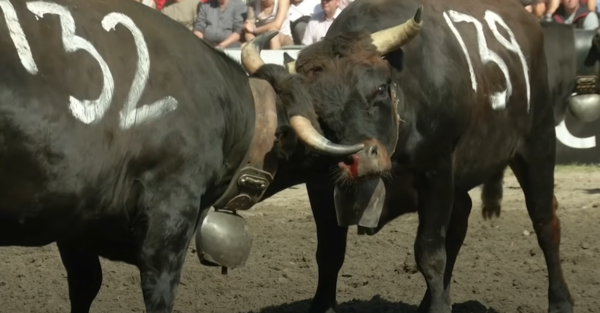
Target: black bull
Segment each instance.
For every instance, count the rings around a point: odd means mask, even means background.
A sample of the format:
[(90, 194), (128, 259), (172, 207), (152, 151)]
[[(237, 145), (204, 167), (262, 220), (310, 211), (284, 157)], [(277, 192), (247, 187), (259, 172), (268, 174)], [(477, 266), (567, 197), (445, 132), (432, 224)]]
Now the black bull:
[[(367, 95), (355, 93), (356, 86), (369, 78), (360, 76), (365, 68), (378, 69), (387, 66), (393, 68), (393, 79), (401, 88), (399, 111), (402, 122), (391, 174), (384, 178), (387, 194), (379, 225), (376, 229), (359, 228), (359, 233), (375, 234), (389, 221), (405, 212), (418, 212), (420, 222), (415, 242), (415, 258), (428, 286), (419, 308), (419, 312), (451, 312), (449, 289), (453, 267), (465, 237), (472, 204), (468, 191), (482, 184), (483, 211), (494, 211), (500, 208), (502, 174), (508, 165), (515, 174), (526, 197), (526, 206), (547, 264), (549, 313), (573, 313), (573, 301), (564, 279), (560, 258), (560, 221), (556, 214), (558, 204), (553, 194), (556, 138), (552, 101), (559, 101), (549, 88), (564, 88), (557, 91), (565, 94), (565, 88), (548, 84), (548, 74), (543, 42), (544, 32), (538, 21), (520, 6), (493, 0), (424, 0), (420, 1), (390, 0), (357, 0), (344, 9), (331, 25), (324, 40), (304, 48), (296, 61), (287, 63), (290, 71), (306, 76), (314, 103), (326, 107), (358, 103)], [(319, 269), (318, 287), (311, 306), (311, 312), (328, 312), (335, 309), (337, 275), (344, 261), (347, 227), (337, 225), (330, 184), (307, 177), (306, 184), (317, 226), (318, 244), (316, 256)], [(391, 32), (398, 23), (409, 19), (419, 4), (423, 5), (423, 27), (419, 35), (403, 48), (378, 45), (381, 34), (371, 40), (368, 35), (388, 28)], [(563, 107), (557, 107), (556, 113), (565, 112)], [(279, 176), (286, 170), (282, 166)]]
[[(4, 76), (3, 92), (11, 101), (1, 100), (2, 113), (15, 109), (14, 105), (30, 101), (30, 105), (23, 110), (29, 114), (1, 115), (2, 162), (11, 166), (0, 166), (1, 215), (0, 224), (0, 244), (35, 246), (57, 241), (68, 275), (72, 312), (86, 312), (98, 291), (102, 277), (97, 255), (136, 264), (147, 271), (142, 273), (142, 283), (148, 312), (168, 311), (173, 303), (174, 290), (178, 280), (180, 259), (170, 265), (175, 267), (168, 278), (166, 293), (158, 294), (152, 287), (163, 282), (158, 279), (160, 268), (148, 268), (157, 264), (144, 264), (144, 253), (153, 253), (154, 261), (160, 263), (161, 252), (139, 250), (148, 247), (156, 248), (166, 244), (166, 252), (184, 249), (189, 241), (189, 227), (186, 234), (170, 233), (171, 239), (182, 239), (179, 243), (154, 241), (145, 245), (127, 240), (165, 233), (164, 223), (188, 222), (196, 219), (197, 212), (190, 209), (188, 219), (183, 218), (184, 210), (166, 217), (159, 212), (144, 214), (133, 207), (137, 198), (147, 212), (173, 203), (188, 195), (174, 195), (169, 192), (198, 178), (183, 175), (173, 181), (170, 174), (185, 172), (178, 164), (188, 155), (195, 159), (198, 154), (215, 163), (225, 155), (231, 158), (230, 164), (238, 164), (248, 147), (252, 126), (253, 108), (235, 107), (242, 110), (218, 110), (219, 106), (201, 106), (202, 113), (194, 113), (196, 109), (192, 103), (218, 103), (223, 106), (252, 101), (257, 95), (249, 90), (247, 78), (242, 78), (239, 67), (219, 53), (205, 45), (198, 44), (181, 28), (164, 18), (135, 4), (118, 2), (120, 12), (128, 13), (142, 30), (160, 28), (163, 36), (158, 35), (150, 40), (151, 56), (170, 60), (163, 67), (154, 65), (149, 69), (165, 76), (163, 80), (153, 80), (154, 73), (148, 83), (159, 86), (140, 98), (146, 103), (162, 97), (170, 91), (180, 106), (173, 113), (185, 107), (187, 112), (165, 121), (166, 116), (152, 123), (133, 127), (148, 127), (136, 132), (130, 132), (126, 140), (112, 129), (118, 119), (116, 109), (109, 109), (104, 119), (112, 121), (97, 123), (94, 130), (76, 125), (71, 117), (65, 118), (66, 110), (44, 108), (33, 102), (50, 94), (57, 98), (56, 102), (44, 100), (54, 106), (62, 106), (68, 102), (66, 90), (76, 92), (75, 99), (99, 94), (102, 81), (97, 68), (90, 72), (89, 81), (82, 80), (77, 68), (66, 66), (75, 62), (89, 66), (97, 66), (94, 60), (86, 60), (80, 55), (74, 54), (69, 64), (65, 60), (63, 42), (54, 34), (41, 33), (34, 25), (44, 21), (37, 21), (17, 3), (18, 17), (26, 22), (25, 32), (46, 40), (30, 40), (34, 60), (38, 60), (41, 74), (49, 71), (55, 75), (40, 81), (38, 75), (32, 80), (25, 77), (14, 49), (14, 43), (7, 35), (6, 26), (2, 31), (0, 56), (9, 60), (0, 67)], [(249, 72), (270, 82), (277, 93), (278, 138), (273, 153), (287, 161), (280, 164), (275, 180), (265, 194), (265, 198), (290, 185), (307, 182), (312, 207), (318, 227), (319, 245), (317, 255), (319, 266), (319, 285), (311, 311), (320, 312), (335, 305), (335, 288), (338, 272), (343, 262), (347, 227), (338, 227), (332, 199), (333, 184), (323, 179), (321, 173), (330, 173), (331, 164), (306, 152), (303, 145), (294, 145), (294, 135), (287, 123), (294, 115), (315, 118), (311, 106), (298, 100), (302, 91), (286, 85), (283, 81), (296, 82), (292, 77), (279, 77), (277, 67), (246, 64)], [(399, 167), (393, 174), (399, 178), (385, 181), (389, 189), (395, 191), (387, 196), (386, 207), (378, 228), (402, 212), (390, 210), (390, 203), (403, 203), (407, 212), (416, 207), (417, 199), (423, 197), (424, 187), (415, 188), (428, 182), (413, 169), (406, 169), (402, 159), (397, 159)], [(118, 46), (109, 40), (100, 44), (93, 40), (101, 55), (107, 55), (108, 50), (119, 46), (119, 54), (105, 58), (109, 68), (122, 67), (115, 84), (115, 102), (124, 101), (131, 78), (123, 77), (135, 72), (136, 59), (115, 61), (121, 56), (135, 56), (134, 46), (126, 46), (132, 37), (123, 38), (129, 31), (117, 28), (116, 32), (121, 36)], [(199, 201), (203, 209), (215, 202), (235, 173), (235, 166), (226, 168), (204, 163), (205, 168), (217, 169), (211, 186), (202, 186), (206, 191)], [(50, 199), (36, 198), (33, 206), (29, 201), (22, 212), (15, 202), (36, 197), (35, 188), (55, 187), (42, 180), (58, 173), (63, 177), (52, 177), (55, 184), (59, 181), (76, 185), (81, 191), (67, 196), (48, 193)], [(356, 142), (377, 136), (348, 133), (319, 113), (327, 113), (327, 103), (322, 103), (316, 112), (328, 136), (342, 142)], [(470, 199), (464, 197), (464, 188), (457, 188), (453, 206), (464, 209), (454, 213), (449, 231), (459, 232), (466, 227), (465, 220), (470, 210)], [(203, 129), (193, 128), (194, 142), (202, 142), (201, 146), (181, 148), (193, 140), (177, 137), (189, 131), (173, 132), (173, 128), (192, 127), (199, 124)], [(104, 13), (110, 12), (114, 2), (99, 2), (94, 4), (99, 11), (90, 19), (98, 24)], [(404, 122), (407, 116), (423, 118), (423, 112), (408, 112), (410, 101), (400, 102)], [(462, 240), (451, 242), (457, 238), (450, 233), (446, 252), (457, 253)], [(352, 148), (329, 145), (329, 154), (347, 154)], [(127, 180), (118, 177), (134, 177), (142, 171), (150, 169), (146, 174), (157, 178), (144, 177), (135, 179), (126, 187)], [(94, 146), (79, 150), (84, 141), (114, 148), (105, 150)], [(39, 140), (43, 138), (49, 140), (43, 150), (26, 140)], [(223, 137), (202, 135), (210, 132), (210, 129), (220, 129), (226, 133)], [(210, 148), (220, 145), (218, 140), (225, 140), (228, 150), (216, 151)], [(400, 131), (401, 144), (405, 150), (410, 138)], [(52, 212), (42, 210), (41, 202), (52, 204)], [(44, 163), (49, 173), (38, 173), (40, 162)], [(149, 189), (154, 199), (167, 199), (156, 202), (144, 197)], [(31, 128), (14, 129), (16, 122), (23, 123)], [(110, 203), (105, 211), (98, 211), (98, 204)], [(8, 155), (6, 147), (17, 147), (21, 149)], [(66, 174), (79, 173), (82, 177), (66, 179)], [(397, 17), (390, 17), (387, 26), (397, 24)], [(92, 30), (86, 30), (87, 38), (98, 36)], [(22, 186), (28, 182), (39, 183), (43, 186)], [(31, 159), (33, 150), (39, 151), (38, 159)], [(6, 1), (0, 1), (6, 19)], [(33, 135), (25, 136), (22, 131), (38, 131)], [(123, 221), (122, 212), (134, 214)], [(370, 175), (370, 169), (363, 166), (360, 171)], [(58, 135), (52, 125), (60, 125), (61, 131)], [(49, 59), (39, 62), (41, 52)], [(52, 50), (61, 57), (52, 60)], [(79, 203), (75, 211), (69, 208), (75, 202)], [(239, 95), (231, 95), (231, 90), (242, 91)], [(58, 240), (76, 236), (79, 240)], [(94, 249), (82, 249), (81, 242)], [(175, 49), (167, 49), (169, 43), (174, 43)], [(454, 261), (449, 258), (450, 272)], [(193, 117), (193, 122), (181, 116)], [(398, 15), (406, 17), (407, 10)], [(30, 96), (24, 93), (35, 90)], [(128, 155), (118, 156), (119, 151)], [(426, 22), (432, 18), (425, 15)], [(196, 91), (186, 96), (191, 89)], [(353, 103), (344, 103), (349, 108)], [(60, 21), (54, 17), (55, 25)], [(123, 190), (128, 194), (117, 194)], [(152, 232), (147, 225), (153, 225)], [(379, 28), (386, 26), (373, 24)], [(400, 78), (396, 82), (406, 82)], [(375, 101), (380, 106), (383, 101)], [(134, 233), (144, 231), (148, 234)], [(202, 181), (193, 183), (202, 185)], [(370, 233), (375, 231), (362, 229)]]
[[(10, 1), (0, 0), (0, 187), (0, 245), (41, 246), (56, 242), (67, 273), (72, 312), (87, 312), (101, 285), (102, 273), (98, 256), (135, 265), (140, 269), (142, 291), (147, 313), (171, 312), (187, 248), (196, 229), (202, 230), (208, 217), (201, 218), (212, 205), (224, 209), (247, 208), (261, 196), (276, 170), (278, 162), (286, 160), (294, 149), (310, 155), (322, 165), (338, 167), (343, 180), (339, 183), (351, 183), (378, 176), (388, 170), (398, 121), (392, 113), (391, 99), (376, 102), (388, 110), (379, 114), (366, 113), (358, 107), (345, 119), (358, 119), (364, 128), (347, 127), (314, 108), (300, 75), (291, 75), (281, 66), (263, 64), (257, 46), (273, 37), (276, 32), (258, 38), (242, 51), (242, 66), (196, 37), (186, 28), (158, 12), (133, 1), (101, 0)], [(348, 157), (361, 161), (361, 166), (352, 172), (344, 161)], [(319, 133), (326, 128), (330, 136), (350, 145), (334, 144)], [(206, 248), (222, 252), (223, 245), (218, 242)], [(213, 260), (223, 255), (211, 254)], [(229, 232), (235, 236), (240, 229)]]

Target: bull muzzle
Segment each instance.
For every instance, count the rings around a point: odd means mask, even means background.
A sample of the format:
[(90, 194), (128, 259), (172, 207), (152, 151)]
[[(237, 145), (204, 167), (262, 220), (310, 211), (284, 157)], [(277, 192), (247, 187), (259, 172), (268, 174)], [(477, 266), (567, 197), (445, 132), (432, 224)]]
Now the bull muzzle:
[(235, 268), (244, 266), (250, 254), (253, 241), (253, 237), (251, 233), (248, 225), (244, 218), (234, 212), (228, 211), (219, 211), (212, 208), (202, 212), (200, 219), (200, 225), (196, 232), (196, 246), (197, 254), (202, 264), (220, 266), (227, 268)]
[(386, 189), (382, 180), (379, 178), (365, 181), (355, 186), (347, 188), (336, 186), (334, 190), (334, 199), (337, 221), (338, 225), (344, 227), (358, 225), (367, 228), (375, 228), (378, 226), (386, 196)]

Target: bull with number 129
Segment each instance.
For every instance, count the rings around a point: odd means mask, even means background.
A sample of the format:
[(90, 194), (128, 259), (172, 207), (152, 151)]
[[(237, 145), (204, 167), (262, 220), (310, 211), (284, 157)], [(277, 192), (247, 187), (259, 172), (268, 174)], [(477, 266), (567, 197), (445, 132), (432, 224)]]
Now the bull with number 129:
[[(329, 116), (342, 117), (360, 105), (369, 113), (382, 110), (373, 99), (388, 97), (388, 91), (397, 94), (400, 125), (391, 175), (383, 178), (386, 194), (377, 227), (359, 227), (359, 233), (374, 235), (388, 222), (403, 213), (418, 211), (419, 225), (414, 247), (416, 262), (427, 283), (427, 289), (418, 312), (447, 313), (451, 312), (450, 285), (453, 268), (467, 232), (468, 218), (473, 206), (468, 191), (482, 184), (483, 211), (498, 211), (501, 203), (501, 181), (504, 170), (509, 166), (515, 174), (525, 195), (527, 208), (547, 264), (549, 313), (572, 313), (573, 301), (563, 276), (559, 250), (561, 236), (559, 219), (556, 214), (558, 204), (554, 195), (555, 137), (553, 111), (550, 101), (542, 29), (538, 20), (524, 9), (519, 1), (475, 0), (355, 0), (335, 19), (324, 39), (303, 49), (295, 61), (286, 56), (288, 70), (305, 76), (315, 105)], [(351, 195), (327, 193), (328, 187), (309, 181), (307, 187), (317, 225), (318, 237), (317, 260), (319, 267), (318, 287), (310, 311), (320, 313), (335, 311), (337, 275), (343, 263), (349, 224), (335, 219), (337, 204), (350, 201)], [(361, 171), (361, 160), (349, 158), (346, 164), (350, 175)], [(346, 124), (338, 124), (324, 130), (327, 137), (338, 131)]]

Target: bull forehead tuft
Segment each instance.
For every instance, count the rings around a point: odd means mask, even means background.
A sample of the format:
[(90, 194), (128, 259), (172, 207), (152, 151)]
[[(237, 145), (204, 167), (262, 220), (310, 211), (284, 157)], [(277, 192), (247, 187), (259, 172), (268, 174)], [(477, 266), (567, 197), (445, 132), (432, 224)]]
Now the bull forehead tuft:
[(376, 67), (384, 69), (388, 69), (387, 63), (383, 59), (371, 41), (370, 34), (364, 31), (350, 32), (338, 35), (331, 38), (325, 38), (321, 41), (313, 44), (307, 47), (300, 52), (296, 65), (296, 69), (299, 73), (307, 75), (309, 78), (318, 72), (325, 71), (333, 71), (340, 74), (349, 74), (348, 70), (353, 67), (363, 65), (369, 67)]

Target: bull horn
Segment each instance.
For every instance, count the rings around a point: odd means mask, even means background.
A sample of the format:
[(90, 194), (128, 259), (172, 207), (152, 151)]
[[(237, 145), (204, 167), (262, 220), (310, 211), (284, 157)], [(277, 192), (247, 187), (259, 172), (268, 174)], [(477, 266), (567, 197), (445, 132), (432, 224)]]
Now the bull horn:
[(241, 61), (242, 65), (248, 74), (251, 75), (257, 71), (261, 66), (265, 64), (260, 55), (260, 53), (264, 45), (277, 35), (279, 31), (273, 30), (262, 34), (256, 37), (250, 41), (242, 48), (241, 55)]
[(377, 48), (380, 54), (384, 55), (401, 47), (411, 41), (419, 32), (422, 26), (422, 21), (421, 17), (423, 8), (420, 4), (413, 18), (400, 25), (379, 31), (371, 35), (372, 42)]
[(290, 74), (296, 74), (295, 65), (295, 60), (286, 52), (284, 52), (284, 56), (283, 54), (285, 66), (288, 70)]
[(333, 143), (324, 137), (314, 128), (309, 120), (302, 116), (297, 115), (290, 118), (290, 124), (296, 133), (299, 139), (307, 146), (318, 153), (331, 156), (346, 156), (358, 152), (364, 148), (364, 144), (361, 143), (349, 146), (347, 145), (342, 145)]

